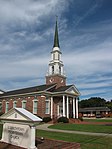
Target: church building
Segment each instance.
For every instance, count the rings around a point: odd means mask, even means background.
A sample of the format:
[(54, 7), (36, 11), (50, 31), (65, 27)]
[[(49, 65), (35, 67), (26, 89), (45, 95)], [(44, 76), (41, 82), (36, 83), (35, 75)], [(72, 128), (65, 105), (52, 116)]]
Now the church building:
[(58, 31), (57, 21), (56, 19), (54, 42), (53, 48), (51, 52), (51, 59), (48, 66), (48, 71), (45, 77), (46, 81), (46, 83), (42, 85), (31, 87), (20, 89), (8, 91), (4, 91), (0, 90), (0, 111), (1, 113), (5, 113), (9, 111), (11, 109), (15, 107), (22, 107), (36, 115), (42, 117), (51, 117), (52, 119), (61, 117), (61, 116), (69, 118), (78, 118), (78, 101), (80, 94), (80, 93), (77, 88), (73, 85), (67, 85), (66, 82), (66, 76), (64, 72), (64, 65), (62, 59), (61, 61), (61, 56), (62, 54), (60, 48), (59, 42)]

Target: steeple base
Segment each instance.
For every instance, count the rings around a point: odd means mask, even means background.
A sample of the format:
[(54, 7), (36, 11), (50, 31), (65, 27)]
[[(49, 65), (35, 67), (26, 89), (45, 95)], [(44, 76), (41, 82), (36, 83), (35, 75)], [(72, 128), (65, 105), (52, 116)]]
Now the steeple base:
[(66, 78), (67, 77), (63, 76), (57, 74), (52, 75), (46, 76), (46, 83), (47, 85), (56, 83), (57, 84), (57, 88), (61, 86), (66, 86)]

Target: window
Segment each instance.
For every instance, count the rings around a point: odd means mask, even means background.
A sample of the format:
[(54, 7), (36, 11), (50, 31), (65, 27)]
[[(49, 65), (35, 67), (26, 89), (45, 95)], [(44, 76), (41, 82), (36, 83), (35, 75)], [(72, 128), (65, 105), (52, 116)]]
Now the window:
[(45, 113), (48, 114), (50, 113), (50, 101), (48, 100), (46, 100), (46, 109)]
[(15, 108), (17, 104), (17, 101), (14, 101), (13, 104), (13, 108)]
[(58, 54), (58, 60), (60, 60), (60, 54)]
[(55, 54), (53, 52), (53, 60), (55, 60)]
[(61, 66), (59, 66), (59, 74), (61, 74)]
[(26, 100), (23, 100), (22, 103), (22, 108), (26, 109)]
[(38, 103), (37, 99), (34, 99), (33, 102), (33, 114), (37, 114), (37, 109)]
[(7, 113), (9, 109), (9, 102), (6, 102), (6, 106), (5, 113)]
[(2, 103), (0, 101), (0, 112), (2, 112)]
[(52, 66), (52, 74), (54, 74), (54, 66)]

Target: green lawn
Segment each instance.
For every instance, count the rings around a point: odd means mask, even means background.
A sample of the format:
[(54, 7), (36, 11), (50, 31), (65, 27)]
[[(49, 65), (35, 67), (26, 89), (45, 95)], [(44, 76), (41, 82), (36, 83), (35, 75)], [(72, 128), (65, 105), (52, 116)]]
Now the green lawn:
[[(65, 133), (53, 132), (47, 131), (37, 130), (36, 132), (36, 136), (41, 137), (52, 139), (61, 140), (71, 142), (76, 142), (81, 144), (81, 149), (112, 149), (112, 137), (108, 137), (108, 135), (104, 137), (103, 135), (103, 137), (99, 136), (82, 135), (78, 134), (71, 134)], [(2, 125), (0, 125), (0, 139), (1, 137), (2, 129)], [(66, 125), (65, 123), (64, 127)]]
[(91, 122), (107, 122), (112, 123), (112, 118), (107, 118), (109, 119), (104, 118), (106, 119), (97, 118), (95, 119), (83, 119), (84, 121)]
[(86, 124), (88, 125), (80, 124), (68, 124), (60, 123), (58, 124), (57, 124), (49, 126), (49, 128), (56, 129), (64, 130), (77, 131), (91, 132), (100, 133), (112, 133), (112, 126), (102, 125), (96, 125)]
[(81, 144), (81, 149), (112, 149), (112, 137), (105, 136), (107, 137), (95, 136), (84, 135), (74, 134), (63, 133), (55, 132), (51, 132), (47, 131), (37, 130), (37, 135), (38, 137), (42, 137), (52, 139), (61, 140), (71, 142), (76, 142)]

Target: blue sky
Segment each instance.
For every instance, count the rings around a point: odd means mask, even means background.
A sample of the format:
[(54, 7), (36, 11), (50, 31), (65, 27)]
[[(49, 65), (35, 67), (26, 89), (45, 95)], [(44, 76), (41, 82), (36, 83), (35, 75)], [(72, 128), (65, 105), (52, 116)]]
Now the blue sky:
[(0, 0), (0, 65), (1, 63), (0, 72), (0, 89), (7, 91), (9, 90), (27, 87), (43, 84), (45, 83), (45, 76), (47, 72), (48, 66), (50, 59), (50, 53), (52, 49), (53, 45), (54, 32), (55, 22), (56, 15), (58, 15), (58, 22), (59, 34), (60, 46), (62, 53), (62, 59), (64, 66), (67, 78), (67, 84), (75, 84), (81, 93), (80, 99), (86, 99), (90, 97), (100, 97), (104, 98), (108, 100), (112, 99), (112, 11), (112, 0), (23, 0)]

